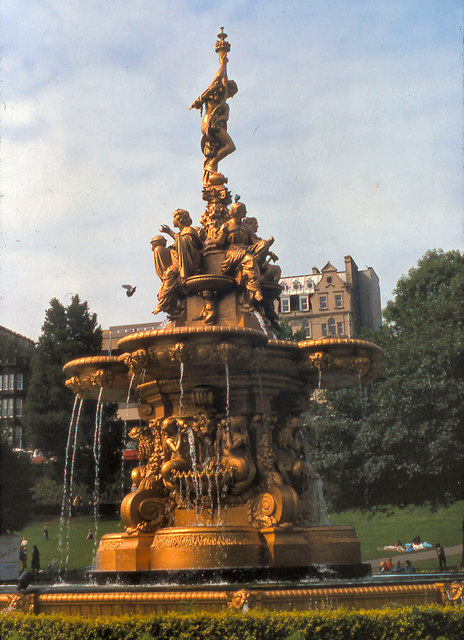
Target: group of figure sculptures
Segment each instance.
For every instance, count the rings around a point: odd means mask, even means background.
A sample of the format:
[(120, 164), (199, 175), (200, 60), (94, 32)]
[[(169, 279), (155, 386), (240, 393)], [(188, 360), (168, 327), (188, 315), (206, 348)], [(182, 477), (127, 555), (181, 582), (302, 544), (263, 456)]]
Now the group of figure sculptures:
[(193, 228), (191, 217), (187, 211), (178, 208), (173, 215), (173, 225), (180, 230), (177, 234), (167, 225), (161, 225), (161, 232), (170, 236), (174, 242), (168, 247), (165, 236), (157, 235), (151, 241), (156, 272), (161, 281), (158, 297), (158, 304), (153, 314), (164, 311), (171, 320), (179, 317), (185, 310), (185, 300), (187, 295), (186, 282), (188, 278), (202, 273), (202, 257), (207, 250), (218, 249), (224, 250), (224, 259), (221, 266), (222, 274), (233, 277), (242, 295), (242, 307), (244, 311), (262, 310), (263, 314), (273, 326), (278, 326), (277, 317), (272, 304), (267, 304), (262, 292), (262, 282), (269, 282), (277, 284), (281, 275), (280, 266), (271, 263), (279, 259), (270, 249), (275, 239), (271, 236), (267, 241), (257, 236), (258, 224), (256, 218), (247, 218), (245, 204), (237, 200), (230, 208), (227, 220), (218, 227), (214, 234), (210, 231), (207, 243), (205, 229)]
[[(156, 272), (161, 281), (158, 297), (158, 304), (153, 313), (165, 312), (170, 320), (178, 319), (185, 310), (187, 292), (186, 281), (190, 277), (205, 273), (202, 257), (208, 252), (214, 250), (222, 250), (226, 253), (221, 267), (222, 275), (234, 278), (239, 291), (239, 303), (244, 312), (257, 311), (274, 326), (279, 328), (272, 297), (263, 295), (261, 284), (265, 282), (278, 283), (281, 275), (281, 268), (273, 263), (279, 258), (269, 249), (274, 242), (273, 236), (267, 240), (257, 237), (258, 224), (256, 218), (246, 218), (246, 208), (236, 195), (233, 205), (230, 192), (226, 187), (227, 179), (218, 169), (218, 163), (235, 150), (235, 145), (227, 130), (229, 111), (227, 100), (235, 95), (238, 90), (236, 83), (227, 77), (227, 55), (231, 46), (226, 40), (227, 35), (221, 29), (215, 48), (219, 56), (219, 68), (212, 83), (192, 104), (190, 109), (199, 109), (202, 116), (201, 131), (201, 148), (204, 155), (203, 198), (208, 204), (200, 219), (200, 227), (193, 227), (190, 214), (181, 208), (173, 212), (173, 225), (180, 231), (174, 232), (166, 225), (161, 225), (161, 232), (171, 237), (174, 243), (168, 247), (165, 236), (157, 235), (151, 241)], [(212, 300), (219, 292), (206, 289), (203, 295), (206, 301), (204, 310), (197, 319), (206, 324), (213, 324), (216, 316), (211, 310)]]
[[(192, 417), (170, 417), (151, 420), (147, 425), (133, 428), (128, 435), (139, 442), (139, 466), (132, 471), (133, 493), (126, 496), (129, 501), (135, 492), (160, 505), (153, 512), (155, 517), (143, 518), (140, 510), (126, 522), (126, 529), (129, 533), (137, 531), (152, 531), (170, 524), (175, 509), (194, 509), (209, 514), (210, 522), (220, 517), (221, 510), (226, 507), (247, 505), (250, 523), (259, 528), (286, 523), (286, 514), (296, 523), (302, 526), (312, 525), (319, 516), (314, 511), (312, 484), (318, 477), (305, 457), (306, 428), (300, 416), (287, 416), (282, 426), (278, 417), (270, 414), (258, 414), (251, 417), (241, 414), (226, 417), (210, 412), (201, 412)], [(275, 509), (262, 508), (263, 498), (269, 491), (287, 503), (283, 517), (275, 516)]]

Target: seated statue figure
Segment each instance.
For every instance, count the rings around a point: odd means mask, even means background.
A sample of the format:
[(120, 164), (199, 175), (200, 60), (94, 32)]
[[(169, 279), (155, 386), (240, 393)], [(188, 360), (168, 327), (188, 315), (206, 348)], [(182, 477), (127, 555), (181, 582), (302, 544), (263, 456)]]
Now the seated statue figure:
[(201, 255), (200, 251), (203, 245), (202, 241), (196, 229), (192, 226), (192, 220), (188, 212), (182, 209), (176, 209), (173, 214), (173, 226), (179, 229), (179, 233), (173, 232), (168, 225), (162, 225), (160, 229), (162, 233), (166, 233), (174, 239), (173, 262), (177, 268), (182, 284), (190, 276), (194, 275), (198, 270), (200, 265)]
[(200, 265), (202, 242), (196, 229), (192, 227), (192, 221), (188, 212), (182, 209), (177, 209), (173, 215), (173, 225), (180, 230), (178, 234), (172, 231), (168, 225), (162, 225), (160, 230), (173, 238), (175, 244), (166, 248), (166, 239), (162, 236), (155, 236), (151, 242), (154, 258), (155, 269), (162, 282), (158, 295), (158, 305), (153, 313), (166, 312), (170, 318), (177, 318), (184, 309), (185, 286), (185, 279), (196, 273)]
[(246, 212), (246, 208), (243, 202), (236, 202), (230, 207), (229, 218), (221, 227), (215, 241), (217, 247), (227, 247), (226, 257), (222, 265), (222, 272), (226, 275), (232, 275), (236, 280), (237, 284), (245, 289), (247, 301), (245, 307), (250, 311), (256, 303), (262, 302), (263, 298), (259, 282), (260, 278), (259, 264), (253, 252), (252, 247), (256, 239), (250, 227), (243, 222)]

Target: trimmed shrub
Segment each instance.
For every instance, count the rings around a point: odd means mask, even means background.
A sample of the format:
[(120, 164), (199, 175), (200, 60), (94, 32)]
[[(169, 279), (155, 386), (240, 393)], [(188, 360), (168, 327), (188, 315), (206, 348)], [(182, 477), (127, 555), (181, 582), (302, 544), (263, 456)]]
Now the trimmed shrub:
[(255, 609), (246, 613), (225, 612), (221, 613), (207, 613), (203, 612), (184, 614), (177, 613), (91, 618), (72, 617), (55, 615), (51, 616), (15, 613), (0, 615), (0, 637), (5, 640), (272, 640), (462, 640), (464, 636), (464, 606), (424, 606), (376, 610), (327, 609), (318, 611), (296, 612), (273, 612)]

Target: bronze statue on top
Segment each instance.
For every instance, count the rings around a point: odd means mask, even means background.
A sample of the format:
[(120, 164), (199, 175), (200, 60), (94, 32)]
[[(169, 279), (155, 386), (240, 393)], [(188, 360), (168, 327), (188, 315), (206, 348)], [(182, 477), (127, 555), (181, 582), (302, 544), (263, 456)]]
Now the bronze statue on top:
[(236, 150), (235, 144), (227, 131), (227, 123), (229, 116), (229, 107), (226, 101), (235, 95), (238, 90), (236, 83), (227, 77), (227, 54), (230, 49), (230, 44), (224, 39), (228, 36), (221, 29), (215, 49), (219, 55), (220, 67), (212, 83), (191, 105), (190, 109), (194, 108), (199, 109), (200, 113), (204, 113), (201, 128), (202, 135), (201, 148), (205, 157), (203, 185), (207, 186), (211, 184), (221, 184), (225, 182), (224, 176), (218, 172), (218, 162)]

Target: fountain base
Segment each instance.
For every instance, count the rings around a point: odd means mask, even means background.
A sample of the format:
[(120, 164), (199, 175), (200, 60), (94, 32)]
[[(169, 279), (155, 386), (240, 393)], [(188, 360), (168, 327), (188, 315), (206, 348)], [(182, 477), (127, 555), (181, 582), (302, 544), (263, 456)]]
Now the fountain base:
[(358, 577), (368, 575), (370, 567), (361, 564), (360, 545), (353, 527), (338, 525), (326, 525), (310, 527), (270, 527), (258, 530), (250, 526), (224, 525), (220, 526), (166, 527), (153, 534), (142, 533), (130, 535), (126, 533), (108, 534), (102, 537), (97, 555), (97, 565), (94, 574), (99, 580), (104, 580), (106, 575), (123, 579), (125, 575), (132, 584), (136, 573), (140, 573), (140, 578), (136, 582), (158, 580), (164, 575), (179, 574), (175, 581), (190, 582), (190, 572), (205, 571), (207, 576), (243, 575), (243, 579), (250, 579), (251, 575), (271, 572), (268, 577), (293, 574), (298, 577), (318, 575), (318, 571), (312, 571), (311, 566), (328, 566), (339, 577)]

